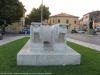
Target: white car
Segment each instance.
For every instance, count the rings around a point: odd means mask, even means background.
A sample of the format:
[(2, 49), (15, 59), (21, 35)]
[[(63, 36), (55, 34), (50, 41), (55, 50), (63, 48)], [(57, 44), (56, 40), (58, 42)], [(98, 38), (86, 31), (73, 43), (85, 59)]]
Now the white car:
[(85, 31), (79, 30), (80, 31), (75, 31), (78, 33), (85, 33)]

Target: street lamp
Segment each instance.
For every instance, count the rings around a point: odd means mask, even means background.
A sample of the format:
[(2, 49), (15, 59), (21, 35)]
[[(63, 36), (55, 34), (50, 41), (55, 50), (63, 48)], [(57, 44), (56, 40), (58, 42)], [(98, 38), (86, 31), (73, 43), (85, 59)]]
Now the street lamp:
[(42, 0), (41, 5), (41, 25), (43, 25), (43, 0)]

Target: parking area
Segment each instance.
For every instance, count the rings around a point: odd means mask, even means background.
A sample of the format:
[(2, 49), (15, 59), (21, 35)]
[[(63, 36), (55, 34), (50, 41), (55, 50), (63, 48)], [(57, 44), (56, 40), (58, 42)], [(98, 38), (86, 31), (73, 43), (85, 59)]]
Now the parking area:
[(100, 32), (97, 32), (97, 35), (93, 35), (85, 34), (73, 33), (75, 34), (68, 33), (67, 36), (69, 38), (81, 41), (94, 44), (96, 45), (100, 45)]

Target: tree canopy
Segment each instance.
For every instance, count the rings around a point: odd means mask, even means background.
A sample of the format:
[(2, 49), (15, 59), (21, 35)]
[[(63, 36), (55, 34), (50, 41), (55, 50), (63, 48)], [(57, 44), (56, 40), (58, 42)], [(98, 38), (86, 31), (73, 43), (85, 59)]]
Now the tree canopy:
[(19, 3), (19, 0), (0, 0), (0, 25), (2, 25), (6, 23), (6, 24), (10, 24), (19, 20), (20, 20), (20, 19), (23, 15), (24, 6), (23, 5), (20, 1)]
[[(29, 19), (26, 20), (31, 20), (30, 21), (31, 22), (41, 22), (41, 8), (42, 6), (40, 4), (39, 8), (33, 8), (31, 12), (28, 16)], [(43, 21), (49, 18), (50, 13), (49, 8), (50, 7), (46, 7), (44, 4), (43, 6)], [(28, 21), (28, 22), (29, 22), (29, 21)]]

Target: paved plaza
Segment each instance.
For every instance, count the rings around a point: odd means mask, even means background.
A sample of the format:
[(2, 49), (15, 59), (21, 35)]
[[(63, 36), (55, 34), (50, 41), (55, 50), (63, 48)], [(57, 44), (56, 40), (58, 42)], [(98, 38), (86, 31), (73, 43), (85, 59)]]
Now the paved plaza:
[(26, 37), (24, 35), (14, 34), (8, 34), (10, 35), (5, 35), (3, 36), (3, 40), (0, 40), (0, 46), (8, 43), (21, 38)]

